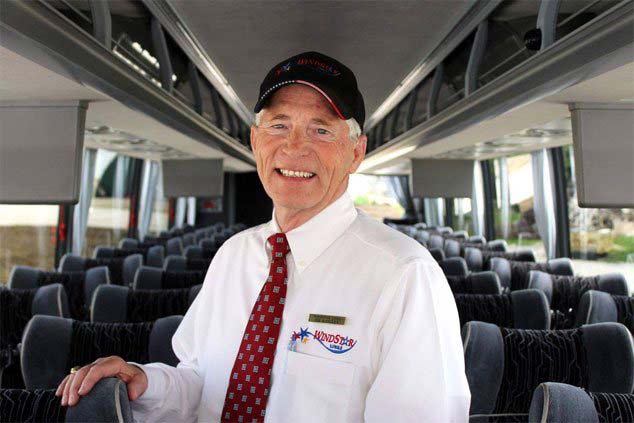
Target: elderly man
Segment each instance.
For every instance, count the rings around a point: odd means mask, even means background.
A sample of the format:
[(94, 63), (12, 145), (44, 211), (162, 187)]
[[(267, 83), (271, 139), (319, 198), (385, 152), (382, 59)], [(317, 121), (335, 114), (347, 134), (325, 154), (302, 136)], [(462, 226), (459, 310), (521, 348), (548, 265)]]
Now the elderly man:
[(274, 205), (272, 221), (235, 235), (221, 247), (210, 266), (202, 290), (187, 313), (171, 342), (180, 362), (176, 368), (158, 363), (139, 365), (114, 357), (103, 358), (68, 376), (57, 389), (63, 404), (74, 405), (101, 377), (116, 376), (126, 381), (135, 419), (145, 421), (303, 422), (307, 421), (442, 422), (467, 420), (470, 396), (465, 373), (457, 310), (442, 270), (420, 244), (357, 211), (346, 191), (349, 177), (364, 159), (366, 137), (360, 133), (365, 117), (363, 100), (352, 72), (337, 60), (315, 52), (307, 52), (283, 61), (270, 71), (262, 84), (250, 138), (259, 176)]

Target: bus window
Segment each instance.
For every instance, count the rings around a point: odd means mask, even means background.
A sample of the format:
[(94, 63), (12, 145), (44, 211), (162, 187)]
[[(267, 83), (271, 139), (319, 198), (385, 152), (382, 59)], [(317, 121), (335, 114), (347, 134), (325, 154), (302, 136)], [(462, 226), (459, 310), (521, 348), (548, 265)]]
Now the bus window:
[(354, 202), (356, 207), (362, 210), (372, 217), (380, 221), (385, 218), (394, 219), (401, 219), (405, 214), (405, 209), (397, 196), (397, 192), (400, 188), (391, 184), (398, 184), (398, 182), (392, 181), (390, 176), (380, 176), (355, 174), (351, 176), (348, 191)]
[(11, 269), (16, 265), (25, 265), (45, 269), (50, 269), (54, 268), (55, 253), (56, 231), (59, 212), (59, 205), (8, 205), (0, 204), (0, 285), (4, 285), (8, 280)]
[(628, 208), (620, 209), (616, 208), (602, 209), (578, 207), (574, 166), (574, 157), (572, 147), (567, 145), (564, 150), (567, 184), (571, 255), (580, 274), (596, 274), (610, 272), (621, 272), (630, 280), (634, 281), (634, 209)]
[(130, 206), (128, 181), (131, 176), (130, 172), (133, 159), (107, 150), (99, 149), (96, 158), (93, 196), (88, 216), (87, 228), (83, 251), (83, 255), (90, 256), (97, 245), (116, 245), (120, 239), (127, 236)]

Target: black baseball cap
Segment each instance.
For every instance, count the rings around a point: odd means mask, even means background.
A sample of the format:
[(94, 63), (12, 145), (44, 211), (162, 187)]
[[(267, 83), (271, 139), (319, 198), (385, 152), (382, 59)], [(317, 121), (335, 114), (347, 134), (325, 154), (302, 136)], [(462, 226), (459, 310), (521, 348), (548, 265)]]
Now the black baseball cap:
[(260, 86), (259, 97), (253, 112), (257, 113), (262, 110), (275, 91), (289, 84), (302, 84), (310, 86), (322, 94), (329, 102), (339, 117), (346, 120), (354, 117), (362, 129), (365, 118), (365, 110), (363, 98), (358, 88), (356, 78), (350, 69), (338, 61), (321, 53), (312, 51), (299, 54), (283, 61), (274, 66), (268, 73)]

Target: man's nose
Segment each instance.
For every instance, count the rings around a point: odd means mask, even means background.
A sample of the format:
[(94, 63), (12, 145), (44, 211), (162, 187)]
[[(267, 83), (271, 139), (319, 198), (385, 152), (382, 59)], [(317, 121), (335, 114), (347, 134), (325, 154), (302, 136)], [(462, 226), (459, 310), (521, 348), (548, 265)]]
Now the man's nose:
[(283, 148), (284, 153), (290, 156), (304, 156), (308, 154), (308, 150), (307, 148), (309, 140), (308, 141), (307, 135), (298, 128), (294, 128), (287, 138)]

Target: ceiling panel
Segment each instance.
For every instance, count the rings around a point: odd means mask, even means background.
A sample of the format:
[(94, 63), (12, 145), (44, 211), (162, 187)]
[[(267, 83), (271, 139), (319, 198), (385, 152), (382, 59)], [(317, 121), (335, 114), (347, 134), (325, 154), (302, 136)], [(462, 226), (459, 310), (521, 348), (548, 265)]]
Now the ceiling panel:
[(220, 1), (214, 2), (179, 0), (169, 0), (170, 3), (248, 108), (252, 109), (256, 101), (259, 85), (265, 74), (273, 65), (292, 55), (309, 50), (316, 50), (340, 60), (356, 73), (366, 104), (366, 117), (370, 115), (412, 70), (441, 40), (446, 33), (453, 28), (472, 2), (468, 0), (404, 1), (304, 1), (300, 2), (282, 1)]

